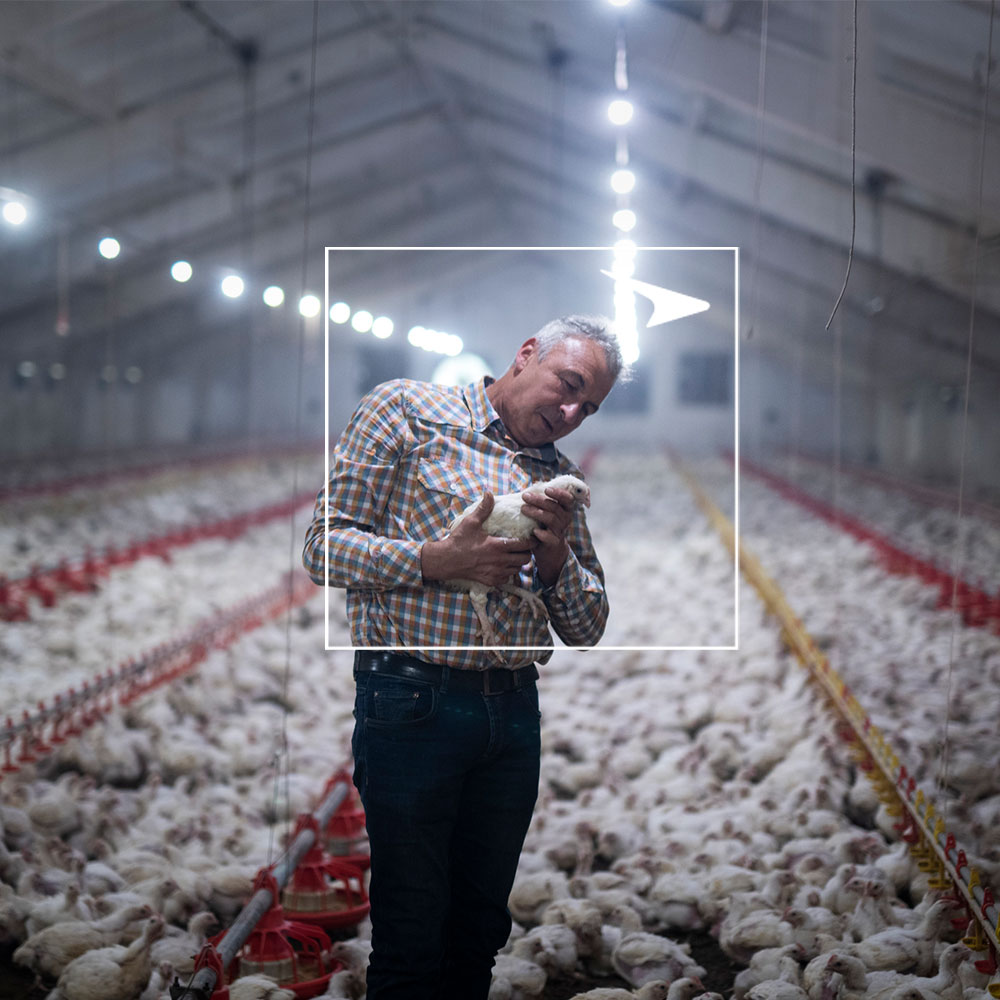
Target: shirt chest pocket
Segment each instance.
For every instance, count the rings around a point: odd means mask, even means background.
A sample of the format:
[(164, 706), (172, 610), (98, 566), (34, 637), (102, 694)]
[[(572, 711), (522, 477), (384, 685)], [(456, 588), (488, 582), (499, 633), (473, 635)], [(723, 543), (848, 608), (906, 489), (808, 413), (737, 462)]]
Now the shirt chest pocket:
[(472, 503), (481, 499), (487, 487), (471, 472), (449, 463), (438, 463), (422, 459), (419, 463), (417, 473), (417, 493), (414, 504), (413, 527), (419, 536), (430, 538), (441, 537), (447, 530), (454, 518)]

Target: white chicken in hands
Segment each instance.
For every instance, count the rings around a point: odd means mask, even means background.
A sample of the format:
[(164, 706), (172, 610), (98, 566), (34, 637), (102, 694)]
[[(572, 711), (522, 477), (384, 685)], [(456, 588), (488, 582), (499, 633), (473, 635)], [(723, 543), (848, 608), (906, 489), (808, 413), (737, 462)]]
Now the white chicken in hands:
[[(485, 503), (488, 512), (480, 525), (488, 536), (528, 541), (540, 526), (540, 521), (522, 512), (525, 502), (523, 493), (542, 492), (553, 488), (567, 491), (572, 497), (573, 509), (583, 506), (590, 507), (590, 491), (588, 486), (576, 476), (562, 475), (550, 481), (534, 483), (524, 490), (494, 497), (491, 510), (488, 500), (477, 501), (461, 512), (451, 524), (449, 531), (453, 532), (466, 518), (481, 518)], [(500, 590), (528, 601), (537, 616), (547, 618), (547, 610), (541, 598), (532, 591), (509, 582), (498, 583), (492, 586), (470, 579), (449, 579), (448, 585), (468, 592), (481, 628), (484, 646), (497, 646), (498, 638), (486, 614), (488, 592), (492, 589)]]

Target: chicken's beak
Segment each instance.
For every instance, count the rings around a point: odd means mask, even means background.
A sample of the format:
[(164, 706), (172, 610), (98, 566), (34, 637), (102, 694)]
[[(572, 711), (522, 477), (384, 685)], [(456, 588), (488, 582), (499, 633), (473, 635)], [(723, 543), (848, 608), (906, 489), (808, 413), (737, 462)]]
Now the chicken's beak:
[(583, 495), (583, 503), (585, 507), (589, 508), (591, 505), (589, 491)]

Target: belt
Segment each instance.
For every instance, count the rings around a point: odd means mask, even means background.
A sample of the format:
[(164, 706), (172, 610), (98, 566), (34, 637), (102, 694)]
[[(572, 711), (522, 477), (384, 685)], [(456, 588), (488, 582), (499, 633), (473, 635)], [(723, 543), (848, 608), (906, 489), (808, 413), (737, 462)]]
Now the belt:
[(355, 650), (354, 676), (371, 673), (414, 679), (440, 686), (447, 682), (447, 690), (462, 692), (474, 692), (489, 695), (504, 693), (525, 687), (537, 680), (538, 672), (534, 664), (513, 670), (500, 668), (493, 668), (485, 670), (457, 669), (425, 662), (413, 657), (382, 651)]

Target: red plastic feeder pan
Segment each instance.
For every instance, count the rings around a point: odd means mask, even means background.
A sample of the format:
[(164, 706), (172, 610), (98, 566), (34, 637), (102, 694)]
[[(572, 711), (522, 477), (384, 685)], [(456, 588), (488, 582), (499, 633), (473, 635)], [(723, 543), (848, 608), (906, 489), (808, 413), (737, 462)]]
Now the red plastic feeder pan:
[(331, 778), (323, 792), (323, 798), (327, 795), (333, 786), (339, 783), (345, 783), (349, 789), (348, 794), (329, 820), (324, 833), (327, 853), (364, 871), (370, 866), (370, 857), (367, 847), (367, 835), (365, 825), (365, 816), (358, 793), (347, 772), (339, 772)]
[[(229, 1000), (228, 985), (241, 977), (253, 974), (266, 976), (304, 1000), (318, 996), (325, 991), (332, 974), (344, 967), (338, 960), (325, 958), (331, 946), (330, 938), (321, 928), (309, 923), (287, 919), (279, 902), (279, 889), (271, 871), (263, 868), (255, 879), (254, 892), (267, 888), (275, 901), (258, 923), (226, 971), (226, 985), (220, 985), (212, 992), (212, 1000)], [(208, 940), (211, 945), (216, 945), (225, 934), (220, 934)]]
[(317, 821), (312, 815), (304, 815), (299, 818), (293, 839), (304, 829), (311, 828), (315, 835), (314, 843), (293, 873), (289, 883), (283, 893), (282, 900), (285, 913), (297, 920), (331, 930), (355, 926), (368, 914), (370, 906), (365, 888), (363, 869), (347, 858), (333, 858), (325, 853), (321, 844)]

